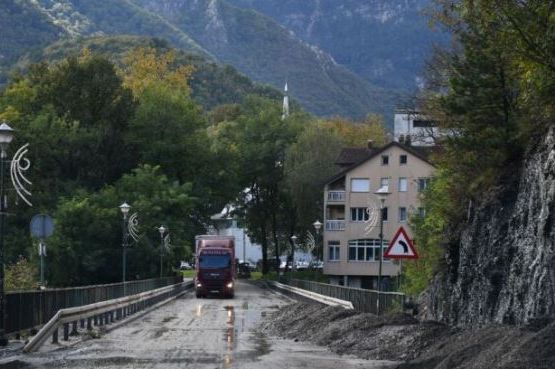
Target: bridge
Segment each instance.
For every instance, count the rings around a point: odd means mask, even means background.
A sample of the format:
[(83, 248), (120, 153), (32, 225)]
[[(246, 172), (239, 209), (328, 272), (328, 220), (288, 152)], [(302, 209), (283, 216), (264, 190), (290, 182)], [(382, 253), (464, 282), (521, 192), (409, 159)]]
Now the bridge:
[[(288, 367), (331, 368), (382, 368), (393, 367), (393, 362), (371, 361), (335, 355), (326, 348), (291, 340), (280, 339), (259, 328), (259, 323), (281, 307), (291, 303), (297, 299), (312, 300), (316, 303), (333, 303), (334, 297), (325, 297), (328, 301), (318, 302), (318, 295), (305, 286), (299, 294), (287, 287), (280, 289), (271, 288), (266, 284), (238, 281), (235, 299), (206, 298), (197, 300), (191, 290), (185, 290), (177, 297), (158, 304), (152, 309), (136, 307), (123, 313), (110, 315), (110, 311), (116, 312), (125, 305), (113, 305), (113, 310), (103, 310), (102, 314), (91, 315), (92, 329), (81, 322), (84, 315), (75, 315), (73, 328), (70, 321), (60, 326), (63, 332), (54, 344), (48, 331), (48, 338), (35, 352), (24, 354), (22, 348), (0, 359), (0, 368), (40, 368), (44, 367), (85, 368), (107, 367), (112, 368), (280, 368)], [(77, 326), (78, 334), (66, 334)], [(66, 310), (75, 312), (80, 310), (74, 307)], [(116, 324), (120, 319), (126, 324)]]

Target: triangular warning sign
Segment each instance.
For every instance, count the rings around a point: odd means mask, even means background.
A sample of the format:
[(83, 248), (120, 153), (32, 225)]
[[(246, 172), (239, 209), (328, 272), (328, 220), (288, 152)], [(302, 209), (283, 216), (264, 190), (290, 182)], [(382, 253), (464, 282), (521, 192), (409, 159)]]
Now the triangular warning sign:
[(413, 244), (411, 240), (402, 226), (401, 226), (393, 238), (384, 254), (384, 257), (396, 259), (406, 258), (411, 259), (418, 259), (419, 257)]

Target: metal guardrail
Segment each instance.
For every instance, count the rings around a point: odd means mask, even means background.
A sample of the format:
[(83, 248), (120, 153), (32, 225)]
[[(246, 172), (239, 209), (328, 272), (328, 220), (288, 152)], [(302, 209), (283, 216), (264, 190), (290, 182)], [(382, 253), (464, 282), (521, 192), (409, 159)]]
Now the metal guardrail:
[(65, 288), (60, 288), (30, 291), (8, 292), (6, 296), (5, 308), (6, 314), (6, 334), (14, 333), (39, 327), (49, 321), (60, 309), (81, 306), (122, 297), (126, 295), (132, 295), (181, 282), (183, 277), (170, 277), (126, 282), (125, 286), (121, 283)]
[(394, 308), (402, 308), (405, 301), (405, 294), (396, 292), (378, 292), (378, 291), (327, 284), (305, 280), (293, 279), (284, 281), (284, 282), (291, 286), (303, 289), (323, 295), (351, 302), (355, 310), (377, 314), (378, 312), (378, 298), (380, 299), (379, 304), (379, 308), (382, 313), (390, 310)]
[(24, 347), (23, 352), (31, 352), (37, 350), (51, 335), (53, 342), (58, 342), (58, 330), (61, 325), (63, 328), (63, 340), (69, 341), (69, 335), (74, 335), (78, 334), (78, 326), (83, 329), (92, 330), (94, 325), (99, 326), (104, 326), (118, 321), (122, 321), (132, 315), (162, 302), (174, 296), (179, 295), (188, 289), (193, 287), (193, 281), (188, 281), (129, 296), (119, 298), (87, 305), (63, 309), (59, 310)]
[(268, 281), (267, 283), (273, 287), (279, 289), (287, 294), (291, 294), (307, 299), (318, 302), (325, 305), (332, 306), (340, 306), (346, 309), (354, 309), (353, 304), (349, 301), (347, 301), (309, 291), (305, 289), (295, 287), (275, 281)]

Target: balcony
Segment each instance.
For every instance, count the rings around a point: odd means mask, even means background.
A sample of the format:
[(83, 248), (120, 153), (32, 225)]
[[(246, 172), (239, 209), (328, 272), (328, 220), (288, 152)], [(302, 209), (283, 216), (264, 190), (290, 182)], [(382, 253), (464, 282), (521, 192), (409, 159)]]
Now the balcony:
[(345, 202), (346, 192), (344, 191), (328, 191), (327, 200), (329, 202)]
[(326, 220), (325, 225), (325, 230), (328, 231), (344, 231), (345, 229), (345, 220)]

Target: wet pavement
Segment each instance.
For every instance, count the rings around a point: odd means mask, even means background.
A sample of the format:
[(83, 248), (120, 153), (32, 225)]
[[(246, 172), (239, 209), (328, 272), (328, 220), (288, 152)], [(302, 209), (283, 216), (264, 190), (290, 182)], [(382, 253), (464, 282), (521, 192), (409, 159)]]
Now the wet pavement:
[(239, 281), (234, 299), (222, 299), (218, 298), (196, 299), (192, 292), (124, 326), (103, 335), (99, 338), (84, 340), (69, 347), (54, 347), (50, 345), (37, 353), (21, 355), (0, 361), (0, 369), (39, 368), (135, 368), (139, 369), (208, 368), (262, 368), (266, 369), (281, 368), (339, 368), (343, 369), (360, 368), (394, 368), (396, 363), (381, 361), (370, 361), (333, 354), (328, 349), (305, 343), (271, 337), (256, 329), (260, 321), (284, 304), (289, 304), (291, 300), (270, 290)]

